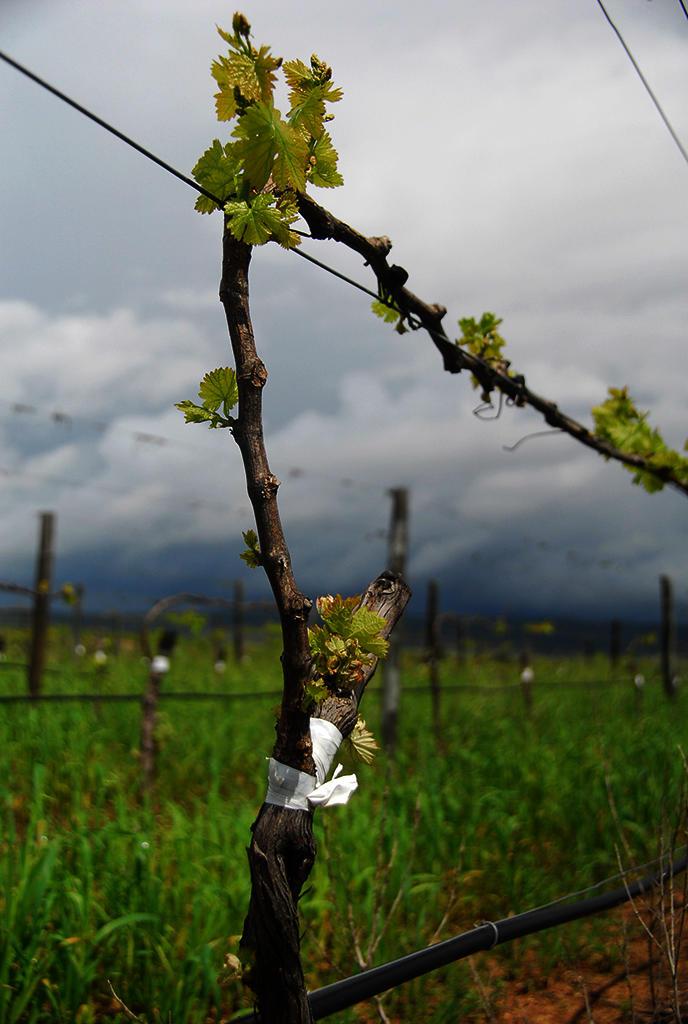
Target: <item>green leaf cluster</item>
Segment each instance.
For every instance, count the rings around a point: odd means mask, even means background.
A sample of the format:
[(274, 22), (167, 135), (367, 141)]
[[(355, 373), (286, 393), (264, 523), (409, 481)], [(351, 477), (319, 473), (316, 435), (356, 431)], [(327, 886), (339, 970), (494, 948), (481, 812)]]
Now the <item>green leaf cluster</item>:
[(243, 540), (246, 545), (246, 550), (239, 555), (249, 568), (257, 568), (263, 564), (262, 556), (260, 551), (257, 534), (252, 528), (242, 533)]
[(322, 679), (311, 679), (305, 684), (303, 703), (304, 710), (308, 710), (313, 704), (318, 704), (329, 696), (329, 691), (327, 686)]
[[(634, 483), (643, 487), (650, 493), (661, 490), (665, 483), (651, 471), (667, 472), (680, 483), (688, 484), (688, 459), (668, 446), (657, 429), (648, 424), (648, 413), (639, 411), (626, 388), (608, 388), (608, 398), (600, 405), (592, 409), (596, 437), (609, 443), (622, 452), (640, 456), (647, 462), (649, 472), (629, 466), (624, 467), (633, 475)], [(688, 452), (688, 439), (683, 447)]]
[(66, 582), (60, 587), (59, 594), (60, 598), (69, 606), (73, 606), (77, 604), (78, 600), (78, 595), (75, 587), (71, 582)]
[(318, 598), (317, 608), (324, 625), (309, 628), (308, 632), (315, 680), (322, 680), (329, 687), (351, 690), (364, 680), (366, 669), (371, 665), (376, 657), (381, 658), (387, 654), (389, 644), (380, 634), (386, 624), (384, 619), (360, 605), (360, 597), (343, 598), (339, 595), (329, 596)]
[[(465, 348), (473, 355), (487, 363), (494, 369), (513, 377), (509, 370), (510, 363), (503, 355), (502, 351), (507, 341), (498, 333), (498, 328), (503, 321), (492, 312), (484, 312), (478, 322), (474, 317), (460, 319), (459, 323), (462, 333), (456, 344)], [(472, 375), (472, 383), (474, 388), (482, 386), (482, 382)]]
[(393, 300), (388, 298), (384, 300), (380, 299), (374, 300), (371, 304), (371, 309), (374, 314), (386, 322), (395, 324), (395, 330), (400, 334), (406, 333), (407, 329), (404, 324), (404, 314), (398, 309)]
[[(228, 52), (212, 62), (211, 73), (219, 89), (215, 96), (218, 121), (235, 121), (231, 140), (224, 145), (216, 138), (191, 171), (196, 181), (220, 200), (227, 218), (227, 226), (234, 236), (249, 245), (260, 245), (273, 240), (288, 248), (298, 245), (301, 238), (290, 228), (298, 216), (297, 195), (305, 192), (308, 183), (329, 189), (344, 183), (337, 168), (338, 156), (325, 125), (332, 118), (325, 105), (339, 101), (343, 92), (332, 83), (332, 69), (314, 53), (308, 65), (299, 59), (285, 62), (283, 70), (289, 92), (290, 108), (284, 116), (274, 105), (274, 90), (283, 59), (273, 56), (268, 46), (257, 47), (252, 44), (250, 25), (239, 12), (233, 17), (232, 32), (217, 28), (220, 35), (228, 45)], [(197, 211), (211, 214), (219, 205), (203, 194), (196, 201)]]
[[(235, 370), (226, 366), (206, 373), (200, 383), (198, 395), (203, 404), (199, 405), (189, 400), (184, 400), (174, 405), (183, 412), (187, 423), (195, 423), (208, 422), (210, 429), (233, 427), (235, 420), (228, 414), (238, 401), (238, 389)], [(222, 407), (222, 412), (217, 411)]]

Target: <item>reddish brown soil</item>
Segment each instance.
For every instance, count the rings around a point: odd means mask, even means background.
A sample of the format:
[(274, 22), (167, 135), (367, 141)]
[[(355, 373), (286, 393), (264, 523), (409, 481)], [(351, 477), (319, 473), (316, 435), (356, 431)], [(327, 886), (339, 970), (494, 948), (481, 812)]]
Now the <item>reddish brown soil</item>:
[[(604, 942), (596, 941), (596, 949), (573, 966), (561, 964), (545, 970), (534, 953), (525, 955), (511, 971), (504, 961), (486, 952), (470, 958), (473, 990), (481, 1008), (471, 1013), (457, 1012), (457, 1024), (541, 1024), (676, 1024), (681, 1021), (688, 1023), (688, 927), (685, 928), (685, 951), (681, 939), (683, 928), (681, 907), (675, 908), (673, 916), (674, 945), (678, 939), (678, 969), (677, 994), (672, 981), (667, 938), (671, 937), (672, 915), (666, 910), (662, 921), (657, 908), (643, 910), (643, 919), (650, 927), (654, 921), (655, 939), (650, 939), (633, 908), (627, 906), (608, 915)], [(430, 1014), (439, 1010), (441, 1019), (450, 1021), (440, 985), (430, 994), (426, 1006)], [(366, 1024), (379, 1024), (382, 1019), (371, 1002), (357, 1007), (357, 1018)], [(412, 1024), (401, 1016), (389, 1012), (388, 1024)], [(675, 1009), (678, 1001), (680, 1016)]]
[(654, 938), (650, 938), (632, 907), (626, 906), (609, 917), (609, 954), (594, 954), (573, 966), (561, 965), (545, 974), (534, 958), (522, 964), (518, 979), (509, 981), (501, 977), (498, 965), (486, 966), (486, 954), (481, 956), (484, 966), (476, 965), (484, 991), (482, 1020), (495, 1024), (638, 1024), (667, 1024), (683, 1020), (688, 1023), (688, 949), (683, 950), (680, 937), (683, 927), (681, 907), (675, 908), (673, 916), (673, 942), (678, 951), (677, 984), (673, 984), (670, 953), (671, 945), (672, 916), (666, 909), (662, 921), (656, 909), (644, 909), (642, 917), (650, 929), (654, 920)]

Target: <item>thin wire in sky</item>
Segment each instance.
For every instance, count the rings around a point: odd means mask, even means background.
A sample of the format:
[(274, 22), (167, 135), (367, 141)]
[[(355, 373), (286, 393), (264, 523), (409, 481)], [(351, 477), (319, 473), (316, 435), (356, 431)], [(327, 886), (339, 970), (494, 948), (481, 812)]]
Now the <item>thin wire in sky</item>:
[[(596, 0), (605, 17), (621, 44), (656, 108), (666, 127), (672, 137), (684, 160), (688, 165), (688, 152), (684, 147), (638, 64), (619, 30), (607, 11), (602, 0)], [(683, 0), (679, 0), (684, 11), (686, 11)]]
[(206, 196), (218, 204), (221, 209), (224, 204), (218, 197), (135, 141), (88, 109), (37, 75), (2, 51), (0, 51), (0, 59), (85, 116), (162, 168), (188, 185), (196, 191)]
[(684, 0), (678, 0), (680, 6), (686, 18), (687, 20), (688, 18), (688, 9), (685, 4)]

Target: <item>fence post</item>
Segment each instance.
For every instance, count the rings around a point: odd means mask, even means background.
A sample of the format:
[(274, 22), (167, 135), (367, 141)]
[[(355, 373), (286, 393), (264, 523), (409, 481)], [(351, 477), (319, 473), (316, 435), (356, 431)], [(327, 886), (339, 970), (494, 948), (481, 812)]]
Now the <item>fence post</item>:
[(440, 684), (439, 675), (440, 661), (439, 620), (438, 616), (439, 596), (439, 588), (436, 580), (430, 580), (428, 584), (425, 629), (425, 643), (431, 693), (433, 726), (436, 744), (440, 741), (441, 724), (440, 717)]
[(610, 665), (612, 670), (616, 669), (620, 657), (621, 645), (621, 621), (615, 618), (610, 622), (610, 640), (609, 651)]
[(531, 666), (530, 659), (530, 655), (528, 651), (524, 651), (519, 655), (520, 677), (521, 690), (526, 711), (529, 716), (532, 712), (533, 708), (533, 688), (534, 672)]
[(165, 629), (158, 643), (158, 652), (151, 661), (147, 688), (142, 701), (142, 714), (140, 748), (143, 794), (150, 794), (154, 783), (156, 766), (157, 744), (155, 732), (157, 724), (157, 708), (162, 680), (170, 667), (170, 656), (176, 643), (177, 636), (173, 630)]
[(675, 622), (673, 585), (671, 579), (665, 575), (660, 575), (661, 623), (660, 641), (661, 645), (661, 670), (664, 689), (667, 697), (672, 698), (676, 697), (676, 681), (674, 665), (675, 647)]
[(466, 631), (464, 623), (460, 614), (456, 612), (455, 619), (455, 646), (457, 665), (460, 667), (465, 657), (465, 649)]
[(122, 620), (121, 614), (115, 611), (111, 615), (111, 621), (110, 625), (111, 633), (111, 648), (113, 656), (118, 656), (120, 653), (121, 642)]
[(40, 694), (46, 654), (46, 644), (49, 624), (50, 600), (52, 585), (54, 518), (53, 512), (42, 512), (40, 516), (39, 545), (36, 564), (32, 619), (32, 626), (28, 674), (28, 692), (31, 697), (36, 697)]
[(73, 645), (74, 653), (82, 654), (82, 641), (81, 637), (83, 617), (83, 607), (84, 585), (81, 583), (77, 583), (74, 589), (75, 597), (73, 606), (72, 619)]
[(235, 661), (240, 664), (244, 659), (245, 651), (244, 626), (244, 584), (242, 580), (237, 579), (234, 585), (233, 628), (233, 641)]
[[(393, 754), (396, 745), (400, 690), (400, 653), (399, 628), (392, 633), (388, 655), (382, 664), (382, 715), (381, 730), (383, 745), (389, 754)], [(390, 570), (402, 576), (405, 571), (408, 540), (408, 488), (395, 488), (389, 491), (392, 503), (388, 545), (388, 561)]]

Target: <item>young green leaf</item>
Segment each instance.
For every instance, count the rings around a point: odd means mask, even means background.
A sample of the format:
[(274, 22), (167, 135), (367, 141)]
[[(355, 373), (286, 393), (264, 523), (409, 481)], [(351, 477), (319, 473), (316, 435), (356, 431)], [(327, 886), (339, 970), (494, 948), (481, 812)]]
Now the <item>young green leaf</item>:
[(278, 189), (290, 188), (302, 192), (305, 188), (305, 169), (308, 157), (308, 144), (301, 134), (284, 120), (271, 103), (259, 102), (249, 107), (239, 120), (232, 135), (238, 140), (232, 151), (242, 161), (247, 179), (255, 189), (261, 190), (271, 176)]
[[(236, 177), (240, 169), (235, 159), (231, 154), (232, 147), (230, 143), (224, 147), (216, 138), (197, 162), (192, 171), (192, 175), (197, 182), (220, 199), (225, 199), (236, 190)], [(216, 204), (206, 196), (200, 195), (197, 200), (195, 208), (202, 213), (210, 213), (217, 209)]]
[(329, 696), (330, 692), (327, 686), (320, 680), (313, 679), (307, 682), (304, 688), (304, 695), (302, 705), (304, 711), (309, 711), (313, 704), (318, 704)]
[(308, 180), (314, 185), (326, 188), (334, 188), (343, 184), (343, 179), (337, 168), (338, 155), (332, 143), (331, 137), (326, 131), (320, 137), (310, 149), (310, 165), (311, 169), (308, 175)]
[(326, 595), (317, 599), (316, 604), (318, 612), (330, 631), (344, 638), (349, 638), (355, 610), (359, 603), (359, 597), (344, 598), (340, 595)]
[(184, 400), (178, 403), (175, 403), (175, 407), (184, 413), (185, 423), (200, 423), (214, 420), (213, 413), (189, 400)]
[(388, 650), (389, 644), (380, 634), (386, 624), (384, 619), (363, 606), (354, 611), (349, 636), (357, 640), (362, 650), (379, 657), (384, 657)]
[(343, 93), (341, 89), (333, 85), (331, 81), (332, 73), (331, 69), (313, 53), (310, 68), (302, 61), (297, 59), (285, 62), (283, 68), (286, 81), (290, 88), (290, 101), (293, 107), (301, 102), (306, 97), (316, 91), (323, 101), (332, 103), (341, 100)]
[(243, 540), (246, 545), (246, 550), (240, 554), (240, 558), (251, 568), (256, 568), (262, 565), (262, 558), (259, 547), (257, 534), (252, 528), (242, 533)]
[(228, 121), (234, 118), (237, 112), (237, 104), (235, 94), (233, 88), (223, 86), (214, 96), (216, 108), (216, 116), (219, 121)]
[(311, 91), (302, 95), (292, 96), (292, 105), (288, 115), (289, 122), (293, 127), (301, 129), (310, 136), (316, 139), (322, 134), (325, 116), (325, 105), (322, 95), (322, 89), (316, 85)]
[(237, 239), (251, 245), (262, 245), (273, 238), (287, 249), (299, 244), (300, 237), (290, 230), (290, 226), (299, 214), (294, 202), (268, 193), (261, 193), (249, 201), (231, 201), (225, 205), (229, 229)]
[[(477, 322), (474, 318), (463, 318), (458, 321), (463, 336), (455, 343), (460, 346), (464, 346), (467, 350), (500, 372), (513, 376), (509, 369), (510, 363), (504, 356), (502, 350), (506, 343), (505, 339), (496, 331), (503, 320), (490, 312), (485, 312)], [(476, 376), (472, 375), (471, 380), (474, 388), (482, 386)]]
[[(189, 400), (175, 403), (175, 407), (183, 412), (187, 423), (197, 423), (208, 422), (211, 429), (232, 427), (235, 421), (228, 413), (238, 401), (238, 390), (235, 371), (231, 368), (225, 367), (216, 369), (205, 374), (200, 384), (198, 394), (202, 402), (201, 406)], [(222, 413), (217, 411), (222, 405)]]
[(373, 734), (366, 726), (365, 721), (359, 716), (353, 730), (348, 737), (351, 753), (360, 760), (367, 764), (371, 764), (376, 754), (380, 749)]
[(371, 309), (374, 314), (382, 319), (387, 323), (396, 323), (401, 315), (400, 311), (395, 308), (390, 300), (386, 303), (380, 300), (374, 300), (371, 304)]
[(228, 416), (229, 412), (238, 402), (238, 389), (235, 370), (226, 366), (207, 372), (204, 376), (199, 387), (199, 395), (205, 409), (215, 412), (222, 404), (224, 415)]
[(236, 88), (244, 99), (251, 102), (262, 100), (268, 103), (271, 99), (276, 78), (274, 71), (281, 66), (281, 60), (271, 56), (269, 48), (263, 45), (258, 52), (252, 50), (250, 55), (244, 52), (232, 52), (228, 58), (222, 58), (212, 66), (213, 75), (221, 86), (232, 89)]
[[(609, 388), (607, 401), (592, 409), (596, 436), (623, 452), (638, 455), (646, 460), (650, 469), (669, 472), (681, 482), (688, 482), (688, 460), (668, 446), (657, 429), (652, 427), (647, 421), (648, 413), (639, 411), (629, 394), (628, 387), (620, 388)], [(634, 483), (642, 486), (650, 493), (661, 490), (665, 483), (651, 472), (626, 466), (626, 470), (634, 474)]]
[(70, 582), (65, 582), (61, 587), (59, 591), (59, 595), (65, 603), (71, 606), (76, 605), (79, 599), (76, 589)]

